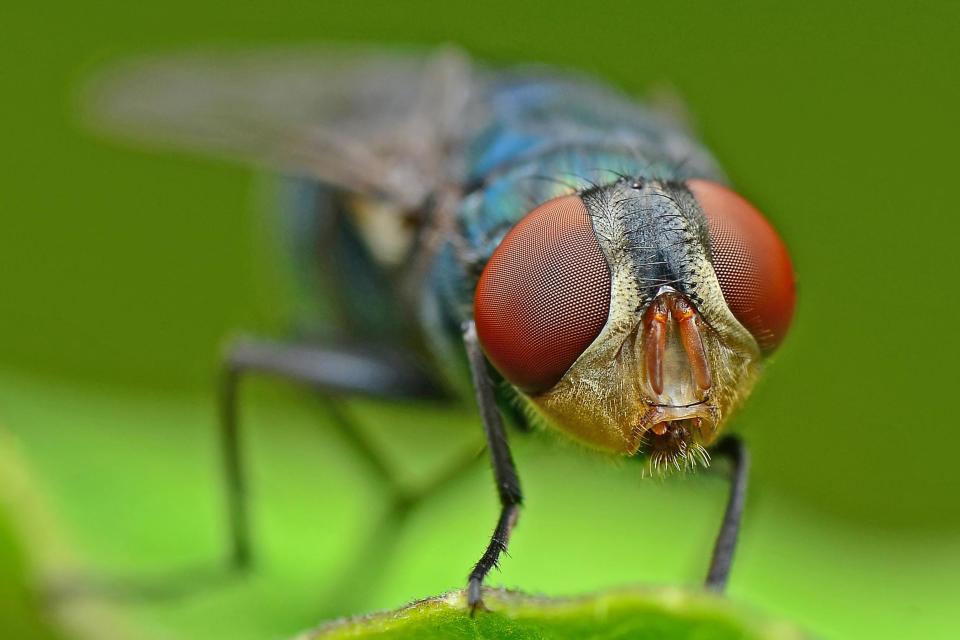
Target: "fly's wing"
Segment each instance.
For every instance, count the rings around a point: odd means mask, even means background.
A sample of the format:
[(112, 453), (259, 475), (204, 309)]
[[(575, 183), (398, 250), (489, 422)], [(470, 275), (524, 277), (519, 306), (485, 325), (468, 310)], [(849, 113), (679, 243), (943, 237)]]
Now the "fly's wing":
[(198, 53), (131, 62), (104, 74), (89, 86), (85, 102), (88, 121), (98, 130), (157, 146), (185, 149), (246, 161), (294, 175), (306, 176), (362, 194), (384, 198), (404, 209), (416, 209), (435, 188), (459, 169), (450, 154), (468, 134), (471, 107), (478, 89), (478, 75), (464, 54), (446, 49), (429, 56), (321, 49), (249, 53)]

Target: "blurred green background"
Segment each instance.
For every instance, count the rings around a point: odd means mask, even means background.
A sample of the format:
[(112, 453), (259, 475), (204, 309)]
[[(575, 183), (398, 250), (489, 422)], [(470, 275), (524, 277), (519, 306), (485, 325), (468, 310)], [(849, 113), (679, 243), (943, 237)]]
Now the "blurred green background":
[[(220, 584), (210, 575), (223, 543), (212, 404), (217, 357), (224, 337), (237, 330), (276, 333), (290, 305), (269, 240), (270, 181), (244, 168), (171, 153), (147, 154), (95, 139), (77, 126), (76, 96), (85, 79), (102, 65), (132, 55), (206, 46), (252, 47), (339, 41), (425, 45), (453, 42), (494, 63), (540, 61), (585, 70), (636, 94), (665, 83), (679, 91), (733, 182), (772, 218), (792, 248), (801, 287), (796, 325), (737, 424), (752, 445), (755, 473), (741, 552), (732, 579), (730, 596), (834, 638), (956, 637), (960, 619), (960, 472), (955, 461), (960, 435), (951, 403), (957, 378), (956, 210), (960, 99), (960, 4), (807, 2), (798, 10), (767, 3), (480, 3), (458, 6), (429, 2), (216, 4), (173, 0), (136, 7), (118, 1), (37, 6), (14, 2), (0, 10), (0, 163), (0, 449), (0, 629), (17, 638), (69, 637), (85, 630), (114, 637), (261, 638), (282, 636), (334, 615), (367, 611), (459, 586), (494, 523), (495, 495), (482, 463), (417, 508), (406, 522), (377, 525), (387, 504), (378, 484), (306, 395), (265, 383), (254, 384), (245, 415), (250, 434), (257, 530), (264, 556), (253, 579)], [(503, 570), (492, 582), (547, 593), (575, 593), (626, 582), (693, 583), (701, 577), (725, 487), (717, 475), (642, 482), (638, 465), (616, 464), (537, 435), (513, 438), (528, 503)], [(417, 484), (478, 445), (479, 426), (470, 411), (363, 403), (350, 407), (404, 477)], [(90, 595), (89, 581), (127, 578), (188, 589), (183, 597), (123, 599)], [(49, 600), (38, 595), (51, 584), (81, 594)]]

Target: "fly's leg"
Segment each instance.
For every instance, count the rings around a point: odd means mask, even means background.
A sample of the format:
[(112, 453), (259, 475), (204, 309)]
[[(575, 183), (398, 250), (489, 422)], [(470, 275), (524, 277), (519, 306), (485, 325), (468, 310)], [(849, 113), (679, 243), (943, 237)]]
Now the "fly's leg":
[(745, 444), (735, 436), (727, 436), (717, 446), (714, 452), (730, 459), (732, 470), (730, 491), (722, 523), (715, 543), (710, 565), (704, 586), (709, 590), (722, 593), (726, 587), (740, 530), (741, 518), (745, 502), (749, 470), (749, 456)]
[[(326, 409), (330, 412), (333, 424), (369, 463), (379, 477), (391, 486), (395, 484), (389, 468), (376, 452), (352, 425), (330, 394), (350, 394), (394, 398), (444, 398), (430, 377), (412, 364), (414, 360), (401, 354), (380, 349), (365, 349), (339, 346), (317, 347), (244, 338), (231, 343), (225, 358), (220, 393), (220, 429), (230, 530), (230, 563), (239, 570), (250, 566), (252, 560), (247, 493), (247, 480), (239, 430), (239, 389), (241, 381), (250, 374), (259, 374), (304, 384), (323, 392)], [(409, 507), (418, 496), (401, 495), (395, 503), (395, 511)]]
[(500, 554), (506, 551), (511, 532), (517, 521), (522, 500), (520, 485), (495, 397), (493, 385), (488, 375), (486, 362), (478, 341), (474, 324), (471, 320), (464, 328), (464, 342), (491, 458), (501, 509), (497, 523), (487, 548), (469, 575), (467, 591), (471, 616), (480, 608), (484, 608), (481, 589), (484, 578), (492, 568), (497, 566)]

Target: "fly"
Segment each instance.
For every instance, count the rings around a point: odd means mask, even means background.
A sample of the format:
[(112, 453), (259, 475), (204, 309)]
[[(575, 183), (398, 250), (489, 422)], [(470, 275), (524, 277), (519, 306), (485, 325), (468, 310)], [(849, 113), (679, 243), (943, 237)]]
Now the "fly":
[(240, 340), (227, 352), (220, 407), (232, 535), (232, 562), (240, 568), (251, 563), (244, 471), (238, 437), (238, 383), (249, 374), (267, 374), (309, 384), (324, 394), (369, 394), (387, 397), (473, 397), (482, 417), (501, 509), (492, 538), (467, 578), (470, 610), (482, 607), (482, 582), (508, 545), (523, 498), (499, 407), (519, 407), (519, 421), (555, 431), (611, 455), (644, 457), (650, 473), (707, 467), (712, 454), (731, 458), (733, 474), (729, 500), (705, 585), (722, 591), (729, 573), (746, 490), (747, 458), (743, 442), (725, 431), (730, 417), (750, 393), (765, 360), (786, 336), (795, 303), (791, 261), (781, 238), (758, 210), (729, 187), (711, 156), (682, 125), (594, 81), (541, 68), (494, 70), (473, 63), (458, 51), (444, 50), (428, 57), (335, 52), (183, 56), (139, 62), (104, 76), (89, 96), (95, 125), (115, 135), (248, 161), (296, 178), (302, 197), (286, 218), (290, 248), (305, 280), (321, 276), (334, 286), (336, 307), (351, 339)]

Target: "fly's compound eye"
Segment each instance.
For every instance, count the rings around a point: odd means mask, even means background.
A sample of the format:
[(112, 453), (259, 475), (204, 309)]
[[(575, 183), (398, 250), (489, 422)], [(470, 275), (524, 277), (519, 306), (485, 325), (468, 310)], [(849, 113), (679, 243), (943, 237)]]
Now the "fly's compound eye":
[(537, 393), (553, 387), (599, 334), (607, 320), (610, 301), (611, 275), (585, 206), (579, 196), (571, 195), (553, 199), (535, 208), (510, 230), (488, 261), (477, 285), (474, 302), (474, 314), (479, 340), (488, 358), (507, 380), (527, 393)]
[(754, 336), (764, 354), (770, 354), (784, 338), (791, 322), (795, 301), (795, 285), (793, 269), (787, 249), (776, 231), (761, 213), (742, 197), (724, 186), (706, 180), (690, 180), (687, 184), (706, 215), (709, 228), (712, 262), (727, 306), (740, 323)]

